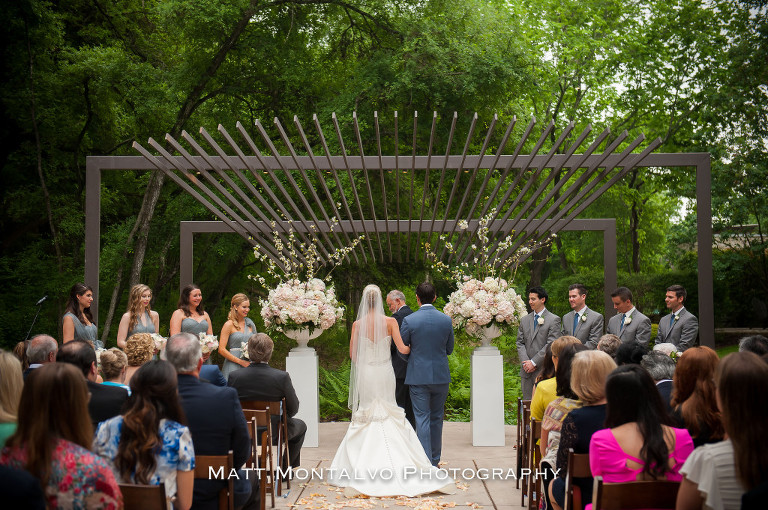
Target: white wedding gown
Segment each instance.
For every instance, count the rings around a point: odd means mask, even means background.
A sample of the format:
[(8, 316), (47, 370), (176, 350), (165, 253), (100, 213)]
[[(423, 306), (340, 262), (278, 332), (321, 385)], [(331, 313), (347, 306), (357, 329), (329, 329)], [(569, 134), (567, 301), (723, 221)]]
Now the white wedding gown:
[(449, 491), (456, 488), (447, 471), (436, 468), (431, 465), (413, 428), (406, 420), (404, 411), (395, 403), (395, 378), (390, 359), (389, 343), (392, 339), (388, 336), (381, 340), (386, 343), (386, 348), (371, 349), (380, 354), (365, 363), (365, 367), (357, 367), (361, 372), (360, 402), (357, 411), (353, 413), (352, 421), (336, 453), (329, 470), (328, 481), (331, 485), (348, 488), (369, 496), (396, 496), (400, 495), (412, 497), (440, 490)]

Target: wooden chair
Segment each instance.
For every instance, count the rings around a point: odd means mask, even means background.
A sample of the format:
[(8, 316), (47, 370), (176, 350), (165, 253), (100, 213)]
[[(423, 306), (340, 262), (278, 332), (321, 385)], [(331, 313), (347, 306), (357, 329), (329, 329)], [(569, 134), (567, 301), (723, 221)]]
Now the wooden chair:
[(573, 483), (573, 478), (588, 478), (592, 476), (589, 461), (589, 454), (575, 454), (573, 448), (568, 448), (568, 458), (565, 482), (565, 495), (564, 510), (580, 510), (584, 507), (582, 503), (583, 499), (580, 488)]
[(651, 508), (664, 510), (669, 509), (675, 509), (680, 482), (664, 481), (640, 481), (621, 483), (604, 483), (602, 477), (598, 476), (594, 479), (593, 490), (593, 510), (614, 510)]
[[(268, 410), (271, 416), (278, 416), (279, 418), (277, 429), (272, 431), (272, 444), (277, 446), (277, 458), (276, 465), (285, 470), (288, 466), (290, 458), (288, 440), (288, 417), (287, 412), (283, 412), (286, 408), (286, 401), (284, 397), (281, 401), (253, 401), (241, 400), (241, 407), (245, 409)], [(277, 495), (282, 496), (282, 484), (283, 478), (280, 471), (277, 471), (275, 478), (276, 482)], [(290, 490), (290, 477), (285, 477), (286, 489)]]
[(234, 468), (233, 451), (230, 449), (227, 455), (197, 455), (195, 458), (195, 464), (194, 479), (209, 479), (214, 478), (210, 475), (212, 467), (214, 472), (220, 472), (222, 468), (227, 486), (221, 489), (219, 496), (219, 510), (234, 510), (234, 482), (233, 477), (229, 476)]
[[(520, 453), (521, 455), (521, 464), (520, 475), (518, 478), (522, 483), (522, 469), (527, 468), (529, 463), (528, 458), (529, 451), (528, 440), (528, 436), (530, 429), (530, 417), (531, 415), (530, 400), (523, 400), (522, 403), (523, 408), (522, 413), (522, 433)], [(521, 494), (521, 501), (520, 506), (524, 506), (527, 494), (525, 489), (528, 477), (526, 475)]]
[[(528, 435), (528, 464), (527, 466), (531, 473), (535, 473), (539, 466), (542, 457), (539, 447), (537, 443), (541, 437), (542, 426), (542, 422), (532, 418), (530, 421), (530, 427)], [(539, 505), (539, 500), (541, 496), (541, 482), (539, 476), (529, 475), (526, 482), (526, 491), (528, 499), (528, 505), (529, 510), (536, 510)]]
[(164, 483), (157, 485), (144, 485), (138, 484), (120, 483), (119, 487), (123, 497), (124, 506), (125, 510), (167, 510), (168, 506)]
[(523, 419), (523, 407), (526, 402), (530, 408), (530, 401), (525, 401), (518, 397), (517, 402), (517, 425), (516, 429), (517, 433), (516, 446), (516, 489), (520, 490), (520, 483), (521, 471), (524, 465), (523, 462), (523, 454), (522, 450), (523, 446), (525, 426), (525, 422)]
[(244, 414), (251, 428), (252, 448), (250, 461), (253, 468), (262, 468), (259, 472), (259, 487), (261, 499), (261, 509), (264, 510), (266, 502), (266, 492), (269, 491), (271, 498), (271, 507), (275, 508), (275, 471), (273, 463), (271, 418), (268, 410), (243, 409)]

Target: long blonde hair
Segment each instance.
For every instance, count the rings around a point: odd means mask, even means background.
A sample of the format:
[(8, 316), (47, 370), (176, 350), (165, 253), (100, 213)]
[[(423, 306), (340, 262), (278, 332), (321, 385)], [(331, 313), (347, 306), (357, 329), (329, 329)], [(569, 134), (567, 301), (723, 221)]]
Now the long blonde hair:
[[(135, 327), (139, 320), (139, 313), (141, 305), (141, 295), (147, 291), (151, 291), (150, 287), (144, 284), (137, 284), (132, 287), (130, 293), (128, 311), (130, 315), (128, 331), (132, 331)], [(146, 312), (151, 312), (151, 305), (147, 303)]]
[(249, 300), (248, 296), (243, 293), (237, 293), (232, 297), (231, 302), (231, 306), (230, 310), (228, 314), (228, 320), (232, 322), (234, 327), (238, 331), (240, 331), (239, 323), (237, 315), (236, 308), (244, 302)]
[(16, 356), (9, 352), (0, 349), (0, 387), (2, 390), (0, 393), (0, 423), (5, 423), (16, 422), (20, 398), (23, 388), (23, 379), (21, 363)]

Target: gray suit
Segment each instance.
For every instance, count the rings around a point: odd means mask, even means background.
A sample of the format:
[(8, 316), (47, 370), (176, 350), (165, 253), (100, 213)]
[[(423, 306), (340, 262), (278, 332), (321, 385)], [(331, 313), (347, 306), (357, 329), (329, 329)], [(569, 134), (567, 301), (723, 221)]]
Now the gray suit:
[(599, 339), (603, 333), (604, 320), (603, 315), (596, 312), (587, 307), (582, 316), (584, 320), (579, 320), (576, 331), (572, 331), (575, 311), (571, 311), (562, 317), (562, 335), (571, 335), (576, 337), (586, 346), (591, 349), (596, 349)]
[(678, 314), (678, 319), (671, 323), (671, 318), (673, 314), (668, 314), (661, 319), (659, 325), (656, 343), (671, 343), (677, 346), (679, 351), (683, 351), (691, 347), (695, 346), (699, 328), (697, 317), (688, 311), (683, 307)]
[(560, 336), (561, 328), (560, 318), (545, 309), (540, 316), (545, 322), (534, 329), (534, 312), (530, 313), (521, 319), (516, 340), (520, 364), (530, 359), (536, 366), (536, 371), (528, 373), (521, 367), (520, 371), (523, 399), (530, 400), (532, 395), (534, 381), (541, 369), (546, 352), (546, 346)]
[(611, 318), (608, 323), (607, 333), (617, 335), (623, 343), (635, 341), (647, 349), (650, 341), (651, 327), (651, 323), (650, 319), (635, 308), (631, 315), (631, 321), (627, 325), (626, 320), (623, 328), (621, 327), (622, 317), (620, 313)]

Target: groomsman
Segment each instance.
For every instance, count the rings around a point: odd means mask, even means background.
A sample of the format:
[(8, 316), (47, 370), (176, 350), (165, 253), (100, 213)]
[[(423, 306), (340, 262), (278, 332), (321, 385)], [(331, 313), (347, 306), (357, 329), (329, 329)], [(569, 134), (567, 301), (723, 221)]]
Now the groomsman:
[[(403, 408), (407, 419), (415, 429), (415, 420), (411, 401), (409, 388), (405, 383), (406, 372), (407, 368), (407, 361), (400, 357), (394, 342), (391, 342), (391, 361), (395, 375), (396, 385), (396, 401), (399, 407)], [(391, 290), (386, 297), (386, 302), (395, 319), (397, 320), (398, 326), (402, 326), (403, 319), (413, 313), (409, 306), (405, 303), (405, 297), (403, 292), (398, 290)]]
[(671, 313), (663, 317), (659, 323), (658, 332), (656, 343), (671, 343), (675, 345), (678, 351), (683, 351), (690, 347), (695, 346), (699, 328), (697, 317), (688, 311), (684, 306), (684, 302), (687, 297), (687, 292), (681, 285), (673, 285), (667, 288), (665, 300), (667, 308), (671, 310)]
[(569, 335), (576, 337), (586, 346), (590, 349), (596, 349), (599, 340), (603, 333), (604, 320), (603, 315), (592, 310), (586, 306), (585, 302), (587, 295), (587, 290), (585, 286), (579, 283), (570, 285), (568, 293), (568, 298), (572, 311), (562, 317), (562, 336)]
[(618, 313), (609, 320), (606, 333), (614, 334), (620, 338), (623, 343), (636, 342), (647, 350), (650, 341), (651, 327), (651, 322), (649, 318), (636, 309), (633, 303), (633, 296), (631, 291), (625, 287), (618, 287), (611, 295), (614, 307)]
[(532, 311), (521, 319), (518, 330), (517, 341), (518, 356), (521, 363), (520, 373), (523, 396), (523, 400), (531, 400), (535, 378), (541, 370), (546, 351), (546, 346), (560, 336), (561, 326), (559, 317), (545, 309), (548, 295), (543, 287), (534, 287), (529, 290), (529, 304)]

